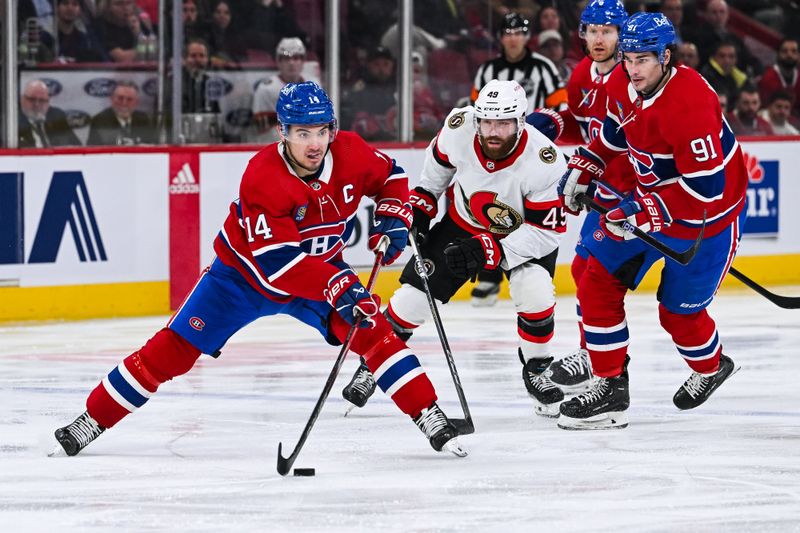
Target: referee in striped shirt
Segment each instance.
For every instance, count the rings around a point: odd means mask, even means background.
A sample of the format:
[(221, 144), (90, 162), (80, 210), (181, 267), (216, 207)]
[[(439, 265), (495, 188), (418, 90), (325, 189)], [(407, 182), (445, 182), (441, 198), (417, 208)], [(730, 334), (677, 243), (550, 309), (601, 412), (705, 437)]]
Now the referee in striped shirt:
[[(501, 56), (486, 62), (480, 66), (475, 78), (471, 94), (471, 102), (475, 102), (481, 89), (492, 79), (517, 81), (526, 91), (528, 106), (526, 114), (530, 115), (534, 110), (545, 107), (560, 111), (567, 110), (567, 91), (555, 65), (547, 58), (540, 54), (530, 51), (527, 47), (530, 37), (528, 20), (516, 13), (511, 12), (505, 15), (499, 31), (499, 38), (502, 48)], [(478, 277), (478, 284), (471, 290), (471, 302), (474, 307), (489, 307), (496, 303), (500, 290), (503, 273), (500, 268), (495, 271), (482, 271)]]

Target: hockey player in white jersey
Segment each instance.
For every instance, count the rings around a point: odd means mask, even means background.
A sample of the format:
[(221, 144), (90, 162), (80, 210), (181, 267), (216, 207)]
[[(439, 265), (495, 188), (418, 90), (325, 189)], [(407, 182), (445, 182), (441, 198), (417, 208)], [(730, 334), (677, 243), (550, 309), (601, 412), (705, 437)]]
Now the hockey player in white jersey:
[[(519, 341), (518, 355), (523, 366), (523, 381), (539, 415), (556, 416), (563, 394), (543, 372), (553, 360), (549, 342), (553, 335), (555, 298), (552, 280), (560, 238), (566, 229), (566, 216), (558, 199), (557, 184), (566, 167), (566, 161), (558, 148), (536, 128), (526, 123), (527, 102), (524, 90), (517, 82), (492, 80), (480, 92), (474, 105), (452, 110), (443, 127), (427, 149), (420, 184), (409, 195), (415, 213), (413, 224), (428, 271), (430, 290), (437, 300), (445, 304), (468, 279), (474, 280), (480, 271), (502, 269), (510, 279), (510, 293), (516, 310)], [(401, 338), (406, 338), (429, 317), (429, 306), (413, 260), (406, 265), (400, 279), (402, 285), (391, 298), (385, 314)], [(344, 398), (361, 408), (375, 388), (374, 379), (363, 364), (343, 392)], [(449, 206), (443, 218), (431, 227), (431, 222), (437, 215), (439, 197), (448, 194)]]

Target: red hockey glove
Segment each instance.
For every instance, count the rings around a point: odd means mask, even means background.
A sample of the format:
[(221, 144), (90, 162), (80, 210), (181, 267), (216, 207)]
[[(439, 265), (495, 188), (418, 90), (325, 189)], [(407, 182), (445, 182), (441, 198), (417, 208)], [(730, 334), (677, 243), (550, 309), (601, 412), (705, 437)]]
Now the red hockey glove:
[(417, 187), (410, 192), (409, 201), (413, 209), (413, 220), (411, 230), (416, 232), (418, 244), (421, 244), (430, 229), (432, 219), (435, 218), (438, 212), (438, 203), (435, 197), (432, 193), (421, 187)]
[(389, 238), (390, 242), (382, 261), (382, 265), (388, 265), (395, 261), (407, 244), (408, 238), (408, 232), (412, 222), (412, 210), (409, 204), (401, 204), (397, 201), (380, 201), (374, 213), (374, 221), (369, 230), (368, 247), (374, 251), (384, 234)]
[(557, 188), (560, 199), (566, 210), (575, 215), (579, 214), (583, 207), (576, 198), (579, 193), (588, 194), (593, 179), (599, 179), (604, 173), (605, 165), (602, 160), (591, 152), (582, 147), (568, 160), (568, 170), (562, 177)]
[(449, 244), (444, 248), (445, 260), (452, 273), (461, 278), (474, 280), (481, 270), (495, 270), (499, 267), (503, 257), (502, 247), (490, 234), (482, 233), (468, 239), (463, 239)]
[(657, 194), (646, 194), (637, 200), (631, 199), (621, 202), (616, 209), (610, 211), (600, 218), (600, 224), (606, 234), (613, 239), (620, 241), (634, 238), (632, 231), (626, 230), (626, 223), (633, 225), (646, 232), (658, 232), (670, 224), (672, 220), (664, 204)]
[(328, 288), (323, 292), (327, 301), (348, 324), (353, 325), (357, 323), (360, 328), (372, 327), (375, 322), (370, 317), (374, 316), (379, 310), (379, 305), (360, 282), (357, 276), (352, 271), (343, 270), (331, 278), (328, 283)]

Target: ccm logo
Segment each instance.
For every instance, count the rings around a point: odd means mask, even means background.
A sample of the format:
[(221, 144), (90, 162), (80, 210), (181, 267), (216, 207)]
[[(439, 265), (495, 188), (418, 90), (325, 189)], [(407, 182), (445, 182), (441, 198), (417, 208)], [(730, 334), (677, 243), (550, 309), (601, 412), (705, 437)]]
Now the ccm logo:
[(434, 204), (432, 204), (426, 199), (420, 196), (410, 195), (409, 202), (414, 206), (418, 207), (427, 213), (430, 214), (434, 212), (436, 207)]
[(189, 321), (190, 326), (194, 329), (198, 331), (202, 331), (205, 326), (205, 322), (201, 319), (198, 317), (192, 317)]
[(495, 243), (492, 238), (486, 235), (479, 235), (485, 252), (486, 258), (486, 264), (490, 266), (497, 266), (496, 255)]

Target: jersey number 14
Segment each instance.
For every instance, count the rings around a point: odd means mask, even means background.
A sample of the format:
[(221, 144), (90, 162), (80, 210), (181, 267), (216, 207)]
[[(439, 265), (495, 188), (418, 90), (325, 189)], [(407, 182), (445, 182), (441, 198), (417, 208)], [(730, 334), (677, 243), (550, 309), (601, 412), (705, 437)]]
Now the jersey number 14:
[(256, 236), (260, 236), (265, 240), (272, 237), (272, 233), (267, 223), (265, 215), (266, 214), (260, 213), (256, 219), (255, 226), (252, 228), (250, 217), (245, 217), (243, 220), (243, 225), (247, 232), (248, 242), (254, 242)]

